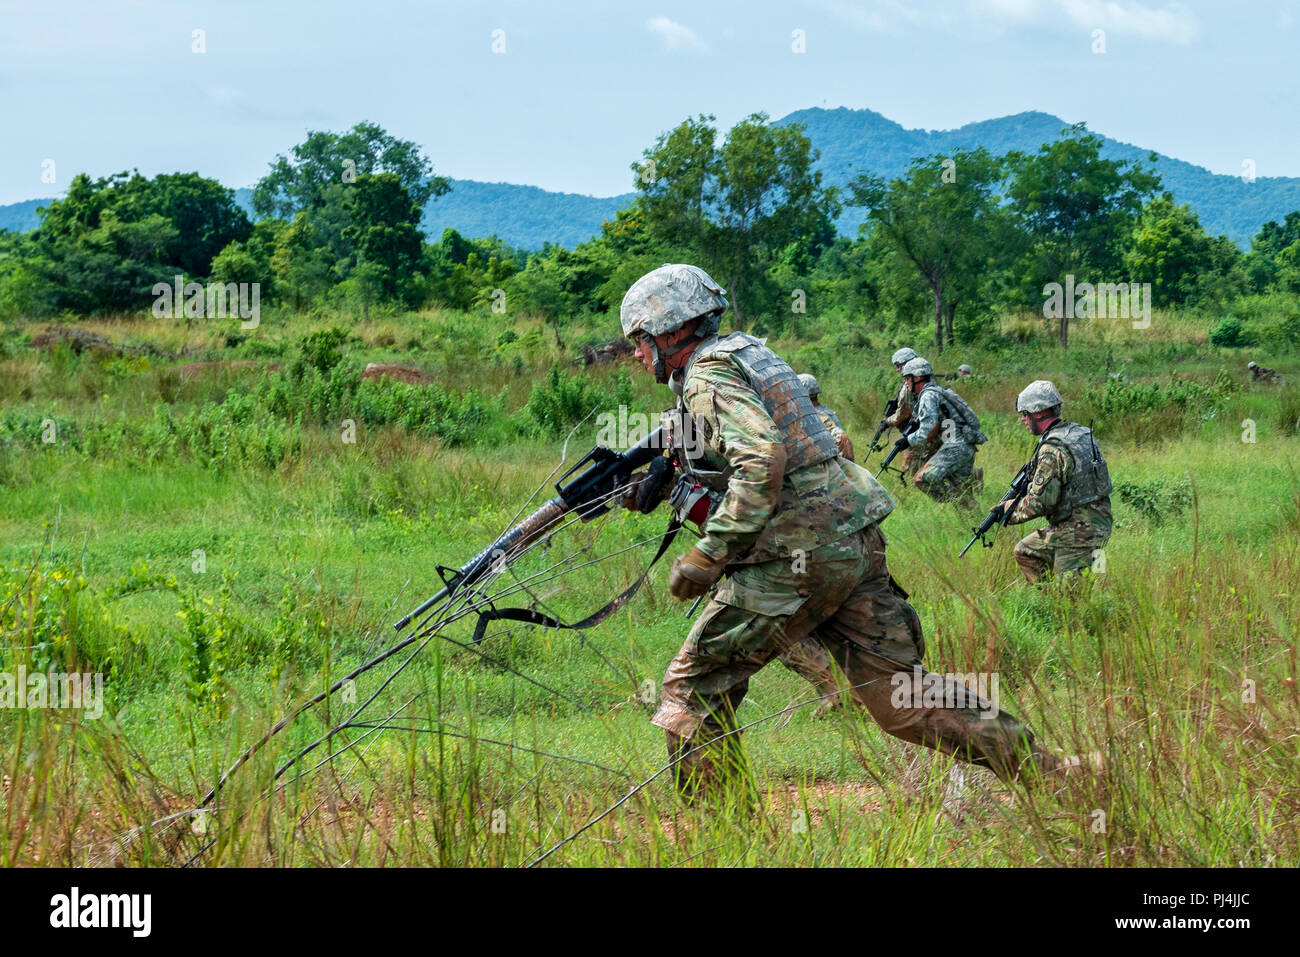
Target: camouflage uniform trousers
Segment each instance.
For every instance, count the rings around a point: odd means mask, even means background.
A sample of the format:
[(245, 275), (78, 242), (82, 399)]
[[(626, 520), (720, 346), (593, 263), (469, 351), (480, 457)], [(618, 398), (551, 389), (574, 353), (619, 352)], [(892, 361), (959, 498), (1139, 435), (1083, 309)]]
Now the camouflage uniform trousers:
[(1092, 567), (1095, 557), (1094, 553), (1108, 542), (1111, 532), (1111, 523), (1081, 511), (1075, 511), (1062, 524), (1041, 527), (1020, 540), (1015, 547), (1014, 556), (1026, 577), (1032, 584), (1048, 576), (1059, 577), (1079, 573)]
[(1031, 758), (1041, 772), (1055, 769), (1055, 759), (1037, 748), (1029, 731), (1011, 715), (956, 689), (954, 679), (943, 677), (943, 700), (963, 703), (965, 707), (944, 707), (941, 703), (898, 707), (892, 699), (899, 680), (911, 681), (923, 662), (924, 642), (919, 617), (888, 573), (883, 536), (875, 524), (807, 554), (805, 568), (798, 571), (785, 559), (738, 567), (719, 587), (666, 672), (660, 705), (652, 722), (666, 731), (679, 789), (689, 798), (699, 791), (738, 786), (752, 795), (736, 714), (752, 677), (773, 658), (813, 636), (846, 675), (852, 700), (869, 712), (885, 732), (909, 742), (924, 745), (989, 768), (1005, 780), (1018, 778), (1024, 759)]
[[(814, 638), (809, 637), (778, 656), (778, 660), (786, 667), (802, 677), (814, 686), (823, 700), (816, 709), (815, 716), (819, 717), (836, 707), (839, 702), (838, 693), (839, 687), (833, 671), (830, 655), (822, 644)], [(833, 694), (837, 696), (827, 697)]]
[(939, 502), (960, 499), (967, 504), (974, 504), (971, 490), (975, 482), (975, 446), (960, 438), (942, 444), (916, 473), (912, 479), (914, 486)]

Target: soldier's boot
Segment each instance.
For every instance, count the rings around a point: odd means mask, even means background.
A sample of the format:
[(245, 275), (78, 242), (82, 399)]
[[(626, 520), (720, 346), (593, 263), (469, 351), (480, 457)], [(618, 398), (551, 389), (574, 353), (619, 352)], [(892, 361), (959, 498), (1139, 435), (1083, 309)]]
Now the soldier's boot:
[(700, 752), (692, 752), (690, 740), (670, 731), (666, 731), (668, 756), (671, 764), (675, 787), (685, 803), (693, 805), (709, 772)]
[(1032, 789), (1037, 790), (1042, 789), (1058, 797), (1085, 796), (1088, 792), (1090, 783), (1094, 785), (1103, 779), (1105, 774), (1104, 756), (1099, 752), (1088, 752), (1084, 754), (1065, 754), (1059, 755), (1043, 750), (1035, 745), (1027, 763), (1033, 766), (1027, 773), (1023, 764), (1018, 777)]
[(973, 484), (968, 482), (964, 486), (955, 500), (957, 506), (960, 510), (973, 513), (977, 513), (979, 510), (978, 502), (975, 495)]
[(819, 687), (819, 693), (821, 697), (821, 701), (814, 710), (812, 716), (814, 720), (822, 719), (829, 713), (842, 707), (843, 703), (843, 696), (838, 686), (833, 681), (826, 685)]
[(759, 795), (753, 780), (737, 733), (726, 735), (705, 725), (693, 738), (687, 739), (666, 730), (669, 758), (673, 765), (674, 780), (679, 794), (687, 805), (694, 806), (705, 803), (724, 809), (736, 809), (745, 814), (759, 808)]

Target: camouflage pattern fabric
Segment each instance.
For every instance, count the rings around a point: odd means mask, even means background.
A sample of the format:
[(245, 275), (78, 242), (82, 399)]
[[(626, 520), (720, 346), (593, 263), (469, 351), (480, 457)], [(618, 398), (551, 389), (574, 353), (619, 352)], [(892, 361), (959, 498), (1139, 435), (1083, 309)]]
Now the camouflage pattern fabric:
[[(1108, 542), (1112, 529), (1111, 501), (1106, 497), (1074, 509), (1063, 520), (1039, 529), (1022, 539), (1015, 547), (1015, 557), (1029, 581), (1036, 582), (1050, 574), (1059, 577), (1090, 568), (1094, 560), (1094, 551), (1101, 548)], [(1049, 439), (1039, 448), (1036, 468), (1026, 493), (1008, 519), (1008, 524), (1020, 524), (1035, 518), (1056, 514), (1062, 496), (1069, 483), (1075, 464), (1069, 450)]]
[(837, 414), (831, 408), (819, 403), (814, 403), (815, 408), (829, 429), (832, 425), (841, 431), (845, 431), (842, 423)]
[(788, 561), (771, 561), (735, 569), (711, 598), (666, 674), (653, 723), (668, 732), (670, 753), (677, 759), (677, 785), (687, 797), (718, 786), (720, 777), (748, 774), (740, 744), (736, 712), (747, 691), (749, 681), (769, 660), (813, 636), (845, 674), (852, 700), (871, 714), (884, 731), (911, 743), (921, 744), (988, 768), (1007, 781), (1018, 777), (1027, 758), (1041, 773), (1055, 770), (1060, 762), (1037, 747), (1030, 732), (1012, 716), (939, 675), (929, 680), (944, 691), (938, 698), (900, 697), (897, 689), (923, 675), (924, 640), (918, 615), (890, 576), (885, 557), (886, 541), (875, 524), (812, 551), (799, 571)]
[(1284, 381), (1282, 376), (1272, 369), (1260, 366), (1256, 366), (1250, 370), (1252, 374), (1252, 381), (1261, 381), (1272, 384), (1283, 384)]
[(912, 416), (915, 404), (915, 397), (905, 381), (904, 382), (897, 397), (898, 405), (895, 413), (884, 420), (890, 427), (901, 430), (907, 425)]
[[(819, 697), (837, 693), (838, 685), (831, 667), (831, 660), (827, 650), (814, 638), (810, 637), (805, 639), (797, 645), (778, 655), (780, 663), (806, 680), (816, 688)], [(819, 716), (823, 714), (837, 703), (836, 698), (826, 698), (818, 707), (815, 713)]]
[(1112, 522), (1109, 501), (1103, 501), (1084, 506), (1072, 513), (1070, 520), (1061, 524), (1042, 527), (1019, 541), (1013, 550), (1016, 560), (1030, 583), (1042, 580), (1050, 575), (1058, 578), (1090, 569), (1096, 559), (1096, 551), (1106, 545), (1110, 535)]
[(835, 412), (827, 407), (818, 403), (815, 407), (827, 429), (835, 440), (839, 453), (850, 461), (855, 461), (853, 445)]
[[(691, 456), (691, 466), (719, 473), (730, 472), (722, 500), (709, 518), (698, 546), (711, 558), (746, 564), (809, 553), (884, 518), (894, 508), (891, 498), (866, 470), (838, 456), (788, 473), (784, 470), (787, 441), (769, 415), (761, 398), (732, 354), (721, 352), (692, 361), (682, 392), (682, 402), (693, 423), (693, 437), (700, 454)], [(792, 371), (788, 381), (798, 384)]]
[(949, 501), (968, 495), (972, 481), (976, 448), (967, 439), (961, 423), (945, 419), (942, 403), (942, 391), (936, 386), (928, 382), (918, 397), (915, 410), (919, 425), (909, 438), (909, 445), (917, 452), (920, 463), (912, 479), (913, 485), (938, 501)]
[(937, 451), (927, 459), (912, 477), (913, 485), (938, 501), (950, 501), (962, 497), (972, 485), (974, 473), (975, 448), (962, 439), (942, 443)]

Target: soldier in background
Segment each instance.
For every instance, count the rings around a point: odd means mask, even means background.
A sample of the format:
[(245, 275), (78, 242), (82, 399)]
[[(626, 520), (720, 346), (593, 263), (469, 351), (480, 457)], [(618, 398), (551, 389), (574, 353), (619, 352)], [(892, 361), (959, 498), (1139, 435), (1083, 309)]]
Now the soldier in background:
[(931, 366), (925, 358), (917, 357), (908, 362), (902, 370), (909, 388), (917, 398), (914, 416), (919, 425), (906, 439), (923, 463), (913, 478), (913, 484), (937, 501), (956, 501), (964, 507), (976, 509), (975, 487), (982, 484), (982, 471), (974, 467), (976, 447), (986, 441), (977, 417), (966, 402), (952, 390), (933, 381)]
[[(915, 395), (904, 380), (896, 399), (897, 407), (895, 413), (883, 419), (887, 425), (902, 432), (911, 421), (915, 404)], [(902, 473), (905, 480), (912, 478), (924, 461), (910, 448), (903, 453), (902, 462)], [(900, 376), (906, 363), (916, 358), (918, 353), (905, 346), (894, 353), (891, 360)]]
[(1107, 543), (1113, 526), (1109, 496), (1112, 489), (1108, 468), (1089, 428), (1060, 419), (1062, 397), (1049, 380), (1034, 380), (1017, 398), (1017, 411), (1030, 433), (1041, 438), (1028, 490), (1007, 519), (1007, 524), (1018, 524), (1043, 516), (1049, 524), (1025, 537), (1015, 547), (1014, 556), (1028, 580), (1035, 583), (1050, 575), (1057, 577), (1074, 574), (1092, 566), (1098, 550)]
[(804, 385), (815, 408), (824, 423), (835, 439), (840, 454), (851, 461), (855, 461), (853, 445), (836, 413), (819, 401), (820, 387), (817, 379), (810, 374), (805, 373), (798, 376), (799, 381)]
[(958, 376), (961, 378), (969, 377), (972, 373), (972, 367), (968, 364), (961, 364), (958, 368)]
[(1248, 363), (1248, 369), (1252, 375), (1252, 381), (1259, 382), (1261, 381), (1270, 384), (1284, 384), (1284, 378), (1274, 370), (1260, 366), (1253, 361)]

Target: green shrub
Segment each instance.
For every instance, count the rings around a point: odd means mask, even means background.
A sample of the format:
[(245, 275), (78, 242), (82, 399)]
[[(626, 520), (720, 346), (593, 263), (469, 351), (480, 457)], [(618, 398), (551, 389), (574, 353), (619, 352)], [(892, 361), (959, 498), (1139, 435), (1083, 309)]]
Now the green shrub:
[(1245, 333), (1243, 323), (1234, 316), (1229, 315), (1223, 318), (1209, 333), (1209, 340), (1212, 345), (1220, 347), (1236, 347), (1250, 344), (1250, 339)]
[(612, 392), (591, 382), (583, 374), (568, 376), (561, 372), (558, 366), (551, 366), (544, 385), (534, 386), (526, 407), (526, 411), (543, 435), (557, 438), (596, 411), (617, 409), (621, 405), (631, 405), (633, 398), (632, 386), (626, 370), (621, 368), (617, 374)]
[(1114, 486), (1114, 492), (1124, 504), (1129, 505), (1154, 525), (1160, 525), (1165, 520), (1181, 514), (1192, 503), (1192, 484), (1188, 478), (1176, 481), (1157, 480), (1150, 483), (1120, 482)]

